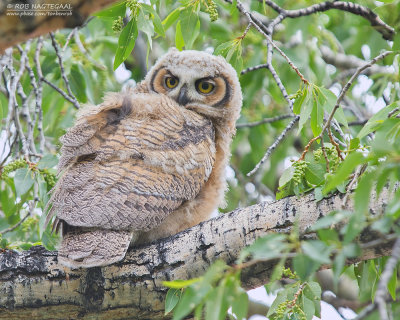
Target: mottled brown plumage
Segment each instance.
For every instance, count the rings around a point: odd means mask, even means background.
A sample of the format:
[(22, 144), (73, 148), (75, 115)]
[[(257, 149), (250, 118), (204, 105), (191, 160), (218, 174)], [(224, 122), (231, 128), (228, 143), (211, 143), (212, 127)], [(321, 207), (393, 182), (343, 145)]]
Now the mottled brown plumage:
[[(60, 178), (52, 194), (48, 220), (56, 214), (55, 228), (62, 230), (63, 240), (59, 249), (59, 262), (74, 268), (100, 266), (122, 260), (130, 243), (144, 243), (173, 234), (207, 219), (222, 201), (225, 189), (224, 171), (230, 154), (229, 147), (235, 128), (234, 124), (239, 114), (241, 103), (240, 87), (234, 70), (223, 58), (196, 51), (179, 52), (174, 48), (160, 59), (142, 82), (133, 90), (122, 93), (107, 93), (103, 103), (97, 106), (87, 106), (80, 111), (75, 125), (61, 139), (62, 145), (59, 166)], [(203, 81), (212, 83), (213, 90), (205, 95), (201, 90), (208, 86)], [(166, 84), (174, 76), (176, 87), (169, 88)]]

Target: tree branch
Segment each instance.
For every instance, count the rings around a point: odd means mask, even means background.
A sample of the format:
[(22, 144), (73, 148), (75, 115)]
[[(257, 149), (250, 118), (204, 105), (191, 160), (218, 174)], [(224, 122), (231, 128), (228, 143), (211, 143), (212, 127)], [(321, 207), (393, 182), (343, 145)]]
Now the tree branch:
[[(39, 0), (30, 1), (28, 5), (28, 10), (19, 10), (16, 4), (21, 5), (21, 1), (17, 0), (11, 0), (0, 3), (0, 55), (7, 48), (31, 38), (34, 38), (58, 29), (67, 28), (73, 28), (82, 25), (91, 13), (98, 11), (117, 0), (60, 0), (56, 1), (57, 5), (68, 5), (72, 10), (64, 15), (55, 14), (55, 10), (51, 11), (49, 7), (46, 11), (39, 12), (43, 4), (52, 4), (52, 2), (47, 3)], [(21, 15), (25, 11), (33, 12), (28, 16)]]
[(331, 9), (335, 9), (344, 11), (349, 12), (361, 16), (366, 19), (370, 22), (371, 26), (375, 27), (376, 30), (381, 33), (384, 39), (392, 41), (395, 33), (394, 29), (381, 20), (379, 16), (375, 14), (372, 10), (368, 8), (352, 2), (336, 1), (328, 1), (316, 4), (309, 7), (296, 10), (286, 10), (280, 7), (272, 1), (268, 0), (259, 0), (259, 2), (263, 2), (279, 13), (284, 18), (296, 18), (313, 14), (319, 12), (323, 12)]
[[(0, 297), (0, 319), (34, 319), (81, 318), (86, 319), (97, 317), (100, 311), (102, 319), (160, 319), (164, 317), (164, 300), (167, 289), (161, 285), (163, 280), (187, 279), (200, 276), (214, 260), (221, 259), (232, 265), (236, 261), (242, 248), (252, 243), (257, 238), (272, 232), (289, 233), (297, 220), (301, 233), (321, 217), (341, 207), (342, 195), (332, 196), (317, 203), (312, 195), (306, 195), (301, 198), (291, 197), (269, 203), (263, 203), (224, 214), (171, 237), (143, 247), (130, 249), (125, 259), (121, 262), (108, 267), (72, 270), (57, 264), (57, 252), (50, 252), (39, 246), (23, 252), (5, 251), (0, 256), (0, 289), (3, 293)], [(389, 255), (394, 241), (393, 237), (376, 240), (376, 236), (368, 229), (359, 238), (363, 252), (361, 256), (352, 262)], [(267, 282), (277, 261), (264, 261), (243, 270), (242, 275), (243, 286), (248, 289), (256, 287)], [(372, 195), (370, 211), (375, 215), (380, 213), (392, 195), (386, 188), (379, 197)], [(348, 210), (352, 210), (353, 204), (349, 203)]]

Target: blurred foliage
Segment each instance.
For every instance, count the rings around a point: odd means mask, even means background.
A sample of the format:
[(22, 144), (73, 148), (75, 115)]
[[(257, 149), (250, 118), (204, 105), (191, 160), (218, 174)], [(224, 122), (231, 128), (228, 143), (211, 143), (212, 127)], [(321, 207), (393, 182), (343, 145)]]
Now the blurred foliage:
[[(296, 130), (292, 130), (276, 148), (266, 163), (251, 178), (247, 176), (291, 120), (286, 119), (256, 126), (244, 126), (238, 129), (232, 148), (231, 166), (227, 172), (229, 187), (225, 212), (262, 201), (313, 192), (317, 201), (335, 192), (346, 193), (348, 184), (353, 182), (354, 192), (355, 212), (337, 211), (323, 218), (311, 229), (319, 235), (317, 240), (302, 240), (296, 232), (289, 235), (272, 235), (258, 240), (244, 251), (234, 268), (218, 261), (201, 278), (185, 281), (175, 281), (164, 284), (171, 287), (166, 300), (166, 312), (174, 312), (174, 319), (181, 319), (193, 311), (198, 318), (225, 319), (229, 307), (239, 320), (247, 315), (247, 296), (240, 284), (240, 270), (254, 261), (280, 259), (266, 288), (269, 293), (281, 288), (269, 312), (270, 319), (309, 319), (320, 313), (321, 288), (313, 279), (315, 272), (324, 264), (332, 264), (336, 283), (343, 272), (357, 280), (361, 302), (372, 301), (387, 257), (345, 266), (346, 259), (357, 257), (362, 250), (356, 240), (362, 230), (368, 226), (382, 237), (390, 233), (399, 234), (400, 190), (395, 187), (400, 178), (400, 117), (399, 56), (396, 51), (377, 63), (391, 68), (357, 77), (333, 118), (344, 134), (331, 131), (336, 141), (325, 132), (306, 148), (309, 141), (321, 134), (326, 118), (333, 110), (339, 93), (354, 72), (348, 73), (348, 67), (330, 65), (324, 60), (320, 48), (326, 46), (335, 54), (344, 54), (368, 61), (385, 50), (400, 50), (400, 1), (377, 1), (367, 0), (361, 3), (376, 13), (397, 32), (393, 42), (384, 40), (365, 18), (346, 12), (331, 10), (293, 19), (286, 19), (276, 28), (273, 39), (309, 82), (304, 82), (276, 51), (273, 56), (272, 63), (294, 104), (293, 112), (301, 118)], [(56, 33), (56, 39), (61, 47), (65, 70), (73, 93), (80, 103), (100, 103), (105, 92), (119, 90), (142, 80), (149, 66), (172, 46), (182, 49), (204, 50), (225, 56), (238, 72), (266, 62), (267, 40), (253, 28), (247, 30), (248, 21), (234, 6), (221, 0), (152, 0), (145, 3), (135, 0), (119, 1), (113, 6), (95, 14), (95, 18), (78, 31), (78, 39), (69, 36), (72, 30), (62, 30)], [(44, 84), (42, 105), (46, 152), (28, 158), (21, 156), (21, 141), (6, 143), (4, 126), (9, 112), (7, 95), (0, 91), (0, 108), (2, 140), (0, 195), (0, 232), (4, 229), (0, 242), (2, 249), (20, 248), (26, 249), (35, 244), (43, 244), (49, 249), (55, 249), (57, 237), (44, 227), (44, 210), (49, 197), (48, 192), (55, 183), (59, 138), (73, 123), (76, 110), (54, 89)], [(262, 68), (239, 76), (244, 96), (242, 113), (238, 123), (243, 124), (290, 113), (288, 104), (268, 69)], [(66, 91), (56, 54), (49, 38), (45, 38), (39, 58), (44, 78)], [(380, 193), (386, 185), (395, 195), (384, 209), (384, 215), (370, 218), (367, 200), (373, 191)], [(271, 8), (257, 1), (246, 2), (265, 25), (278, 15)], [(277, 4), (286, 9), (304, 8), (316, 2), (305, 0), (278, 0)], [(396, 301), (398, 288), (396, 268), (388, 286), (389, 294)], [(27, 96), (32, 90), (29, 74), (25, 71), (20, 81)], [(292, 271), (284, 268), (287, 256), (294, 253)], [(32, 44), (27, 57), (33, 63), (36, 48)], [(12, 54), (16, 65), (22, 56), (15, 47)], [(398, 303), (391, 303), (393, 315), (400, 312)], [(291, 283), (282, 288), (281, 277), (292, 279)], [(340, 221), (343, 225), (339, 231), (329, 228)], [(367, 319), (376, 319), (375, 312)], [(32, 110), (35, 102), (28, 100)], [(350, 125), (355, 121), (360, 121), (360, 125)], [(35, 138), (40, 134), (35, 126)], [(2, 85), (6, 87), (6, 73)]]

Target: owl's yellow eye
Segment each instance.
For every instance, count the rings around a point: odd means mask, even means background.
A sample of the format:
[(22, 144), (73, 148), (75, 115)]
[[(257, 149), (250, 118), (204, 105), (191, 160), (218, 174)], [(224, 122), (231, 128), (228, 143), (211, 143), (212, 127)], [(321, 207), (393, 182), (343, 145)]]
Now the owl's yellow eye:
[(214, 88), (215, 86), (211, 82), (203, 80), (203, 81), (198, 82), (197, 86), (197, 90), (201, 93), (206, 94), (210, 93)]
[(178, 85), (179, 81), (176, 77), (175, 77), (170, 76), (165, 78), (165, 84), (167, 87), (168, 88), (172, 89), (176, 87)]

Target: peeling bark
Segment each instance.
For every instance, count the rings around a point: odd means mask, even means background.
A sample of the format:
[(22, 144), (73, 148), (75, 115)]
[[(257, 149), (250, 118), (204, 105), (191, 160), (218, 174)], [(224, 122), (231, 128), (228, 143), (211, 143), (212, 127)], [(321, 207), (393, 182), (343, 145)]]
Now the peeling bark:
[[(26, 1), (14, 0), (8, 0), (0, 2), (0, 55), (5, 49), (25, 40), (36, 37), (61, 28), (73, 28), (82, 25), (88, 16), (92, 13), (100, 10), (116, 0), (59, 0), (55, 1), (41, 0)], [(58, 7), (48, 7), (53, 4), (71, 7), (71, 15), (49, 15), (48, 12)], [(27, 15), (13, 15), (16, 13), (23, 13), (25, 10)], [(59, 14), (66, 14), (66, 11), (63, 12), (59, 11)], [(31, 8), (37, 8), (29, 13)], [(44, 10), (38, 10), (42, 6)]]
[[(340, 209), (342, 195), (336, 195), (316, 203), (311, 194), (300, 198), (290, 197), (270, 203), (263, 203), (224, 214), (171, 237), (143, 247), (130, 249), (125, 259), (121, 262), (108, 267), (72, 270), (57, 264), (57, 252), (50, 252), (39, 246), (24, 252), (6, 251), (0, 254), (0, 319), (158, 319), (163, 319), (164, 299), (167, 289), (161, 285), (163, 280), (188, 279), (202, 275), (212, 262), (220, 258), (230, 264), (236, 260), (242, 248), (254, 242), (255, 239), (271, 232), (289, 232), (297, 220), (301, 232), (332, 210)], [(244, 287), (250, 289), (267, 282), (277, 261), (270, 261), (255, 265), (243, 271), (242, 278)], [(392, 242), (388, 242), (364, 251), (358, 261), (390, 254)], [(372, 215), (380, 214), (387, 202), (390, 194), (386, 188), (379, 198), (373, 196), (370, 203), (370, 210)], [(358, 240), (362, 243), (374, 240), (374, 234), (366, 230)], [(352, 210), (351, 202), (347, 209)]]

